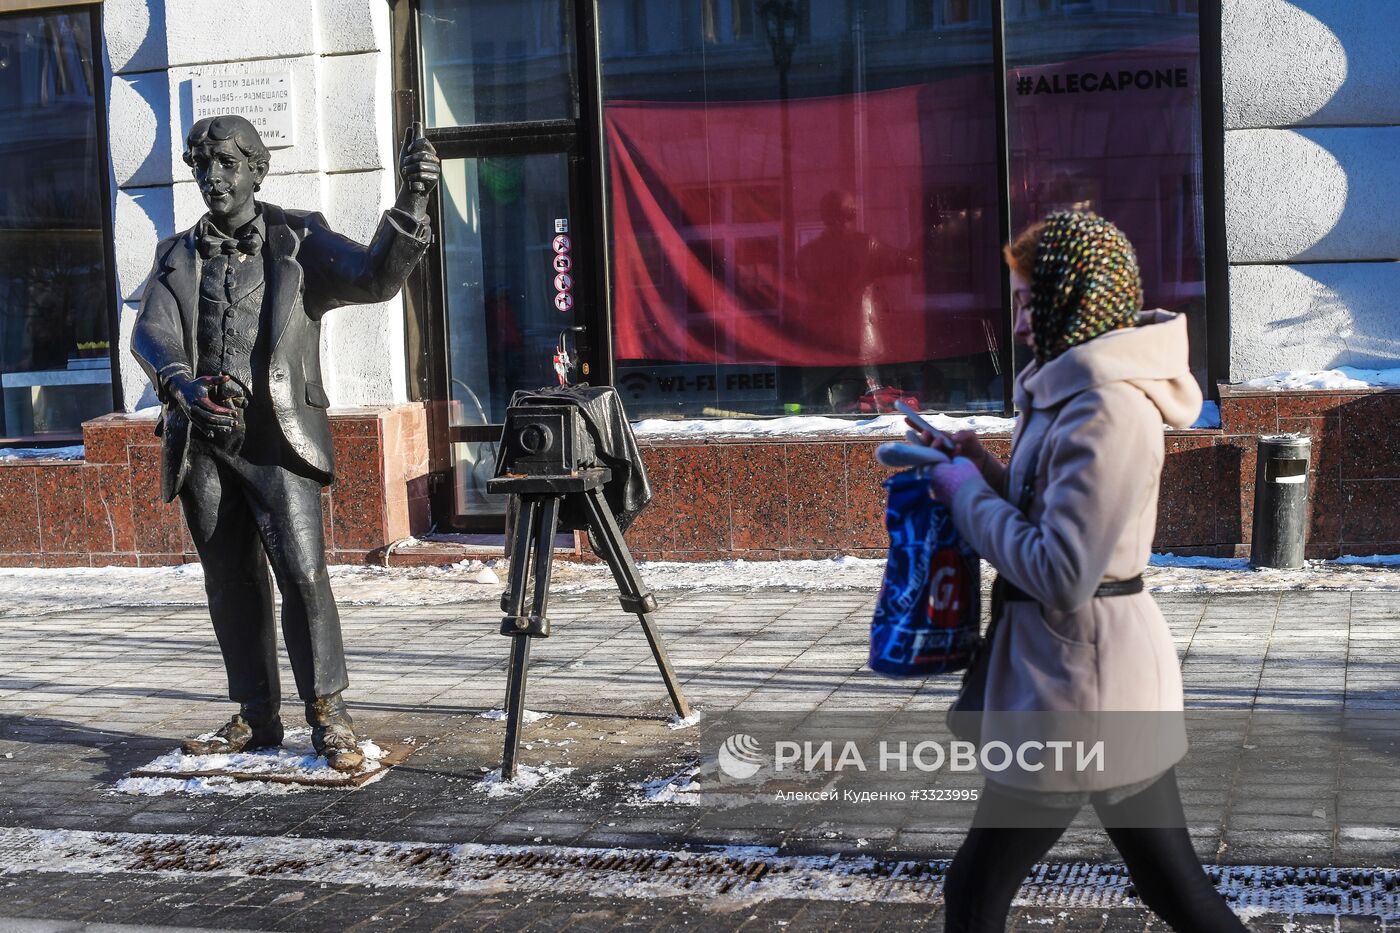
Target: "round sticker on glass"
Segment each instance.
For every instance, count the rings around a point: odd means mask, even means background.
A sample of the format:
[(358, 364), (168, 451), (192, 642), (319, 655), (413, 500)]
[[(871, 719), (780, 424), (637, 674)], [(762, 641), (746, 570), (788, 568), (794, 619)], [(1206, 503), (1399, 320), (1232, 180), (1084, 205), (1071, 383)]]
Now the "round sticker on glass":
[(553, 267), (556, 272), (566, 272), (570, 270), (572, 266), (572, 261), (570, 256), (565, 252), (560, 254), (556, 254), (553, 260)]
[(573, 309), (574, 301), (571, 292), (563, 291), (565, 292), (558, 292), (555, 297), (554, 302), (556, 309), (562, 312), (567, 312)]
[(568, 252), (571, 248), (571, 240), (569, 236), (561, 233), (553, 238), (553, 250), (560, 254)]
[(563, 292), (571, 290), (573, 283), (572, 276), (565, 272), (561, 272), (554, 278), (554, 285), (557, 291)]

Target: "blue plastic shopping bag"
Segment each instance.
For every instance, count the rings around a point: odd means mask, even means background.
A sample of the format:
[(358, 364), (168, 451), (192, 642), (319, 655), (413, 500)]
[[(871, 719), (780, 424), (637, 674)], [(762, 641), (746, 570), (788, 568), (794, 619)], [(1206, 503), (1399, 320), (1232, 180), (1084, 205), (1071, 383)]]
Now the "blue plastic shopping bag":
[(883, 484), (889, 494), (885, 522), (890, 540), (888, 560), (872, 623), (869, 665), (875, 672), (892, 677), (922, 677), (966, 669), (979, 643), (980, 603), (980, 560), (957, 531), (948, 508), (930, 498), (928, 482), (915, 468), (893, 474)]

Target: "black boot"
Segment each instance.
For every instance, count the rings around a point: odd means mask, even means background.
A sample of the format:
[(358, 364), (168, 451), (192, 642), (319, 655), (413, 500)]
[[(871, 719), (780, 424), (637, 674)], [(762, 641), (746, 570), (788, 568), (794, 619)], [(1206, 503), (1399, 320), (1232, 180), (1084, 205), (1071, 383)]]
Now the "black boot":
[(353, 728), (353, 722), (340, 693), (306, 703), (306, 715), (308, 723), (312, 726), (312, 743), (317, 753), (325, 757), (333, 769), (344, 772), (354, 772), (362, 766), (365, 759), (359, 748)]
[(192, 738), (181, 743), (184, 754), (197, 755), (230, 754), (280, 746), (283, 741), (284, 729), (277, 711), (260, 704), (242, 704), (239, 712), (208, 738)]

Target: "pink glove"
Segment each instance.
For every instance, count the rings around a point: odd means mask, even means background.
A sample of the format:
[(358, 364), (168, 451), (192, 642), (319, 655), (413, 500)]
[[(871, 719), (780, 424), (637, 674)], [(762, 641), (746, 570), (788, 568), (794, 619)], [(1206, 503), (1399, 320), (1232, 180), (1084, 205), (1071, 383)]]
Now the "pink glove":
[(966, 483), (975, 479), (981, 479), (981, 472), (967, 457), (959, 456), (951, 461), (934, 466), (931, 471), (931, 493), (935, 499), (947, 505), (951, 505), (959, 489)]

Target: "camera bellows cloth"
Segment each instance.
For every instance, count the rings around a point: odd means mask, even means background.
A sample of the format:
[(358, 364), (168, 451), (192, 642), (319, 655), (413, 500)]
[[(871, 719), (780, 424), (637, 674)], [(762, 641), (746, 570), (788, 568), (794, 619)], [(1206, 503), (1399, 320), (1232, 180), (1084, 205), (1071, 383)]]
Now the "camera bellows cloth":
[[(648, 503), (652, 496), (639, 449), (620, 399), (612, 387), (593, 387), (585, 385), (563, 386), (516, 392), (511, 398), (510, 407), (568, 403), (578, 407), (592, 439), (599, 466), (611, 470), (611, 478), (604, 488), (604, 495), (621, 529), (625, 530)], [(560, 516), (560, 530), (588, 530), (588, 520), (581, 508), (567, 502)]]
[(928, 482), (916, 468), (893, 474), (883, 484), (889, 493), (885, 521), (890, 540), (886, 570), (872, 620), (869, 665), (872, 670), (890, 677), (921, 677), (966, 669), (979, 642), (980, 602), (980, 560), (956, 531), (949, 508), (930, 498)]

